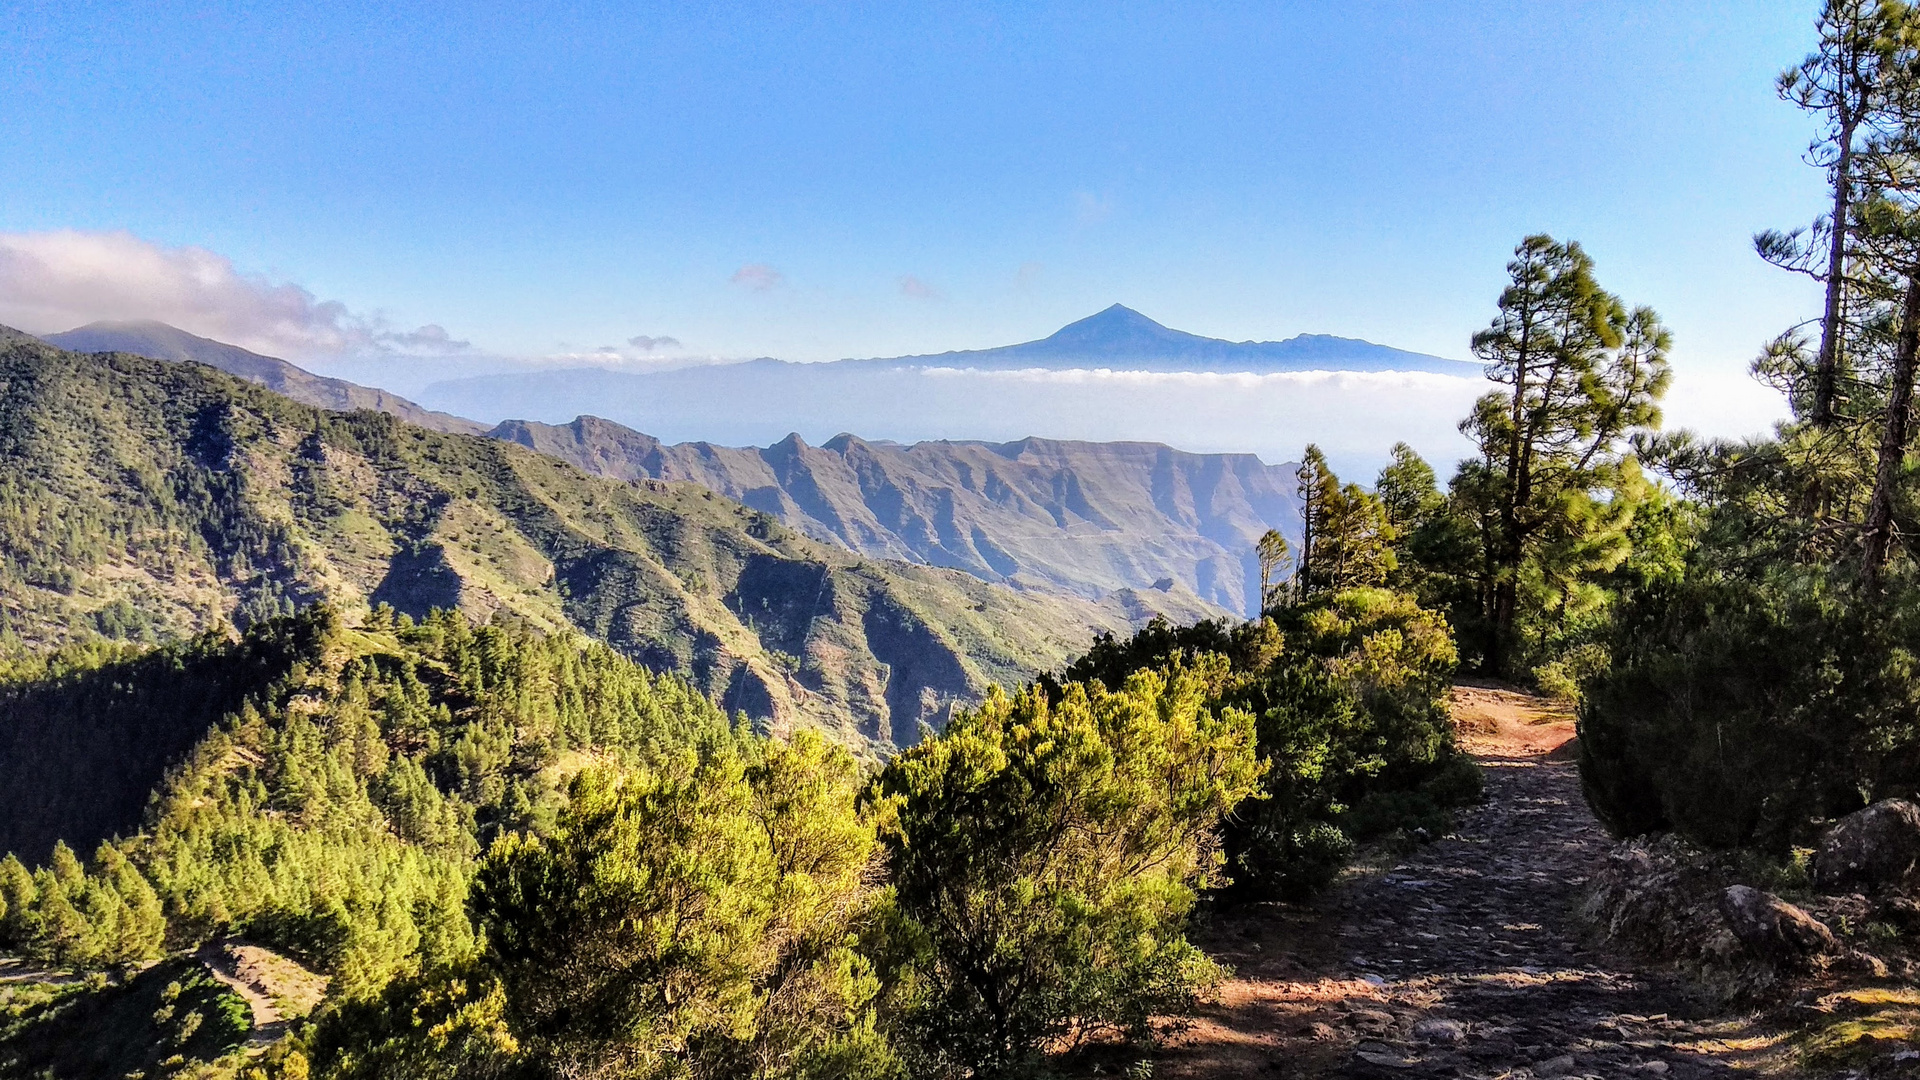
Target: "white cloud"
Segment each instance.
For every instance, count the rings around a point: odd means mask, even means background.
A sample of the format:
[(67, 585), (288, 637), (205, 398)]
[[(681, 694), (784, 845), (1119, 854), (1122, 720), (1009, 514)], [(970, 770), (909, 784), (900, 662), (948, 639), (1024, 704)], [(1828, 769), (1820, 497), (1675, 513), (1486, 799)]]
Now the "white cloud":
[(1295, 371), (1274, 373), (1130, 370), (1099, 368), (1048, 368), (992, 369), (930, 366), (923, 369), (931, 378), (968, 377), (989, 381), (1075, 385), (1175, 386), (1199, 389), (1230, 389), (1331, 387), (1343, 390), (1425, 389), (1446, 392), (1465, 386), (1480, 386), (1480, 380), (1426, 372), (1360, 372), (1329, 370)]
[(197, 334), (273, 355), (299, 359), (361, 354), (445, 355), (465, 352), (469, 343), (454, 339), (443, 327), (431, 324), (409, 331), (392, 329), (382, 317), (356, 314), (340, 302), (322, 300), (303, 287), (239, 271), (227, 257), (196, 246), (165, 247), (125, 232), (54, 231), (0, 234), (0, 322), (38, 333), (56, 332), (94, 321), (157, 320)]
[(905, 275), (899, 279), (899, 285), (902, 295), (915, 299), (926, 300), (936, 300), (942, 298), (942, 294), (936, 289), (921, 279), (913, 275)]
[(374, 341), (406, 353), (439, 355), (462, 353), (471, 350), (471, 342), (464, 340), (456, 340), (439, 324), (426, 324), (412, 331), (401, 332), (379, 331), (374, 332)]
[(1086, 191), (1077, 191), (1073, 197), (1075, 223), (1085, 226), (1101, 222), (1112, 216), (1116, 207), (1115, 199), (1109, 194)]
[(1028, 434), (1099, 441), (1152, 441), (1201, 452), (1253, 452), (1270, 462), (1296, 460), (1307, 441), (1319, 444), (1346, 478), (1369, 483), (1394, 441), (1405, 440), (1426, 456), (1444, 477), (1470, 448), (1455, 426), (1489, 384), (1480, 379), (1432, 373), (1311, 371), (1269, 373), (1063, 369), (988, 370), (956, 367), (927, 367), (919, 372), (941, 389), (924, 395), (928, 415), (911, 414), (902, 406), (883, 419), (911, 431), (896, 432), (870, 421), (867, 429), (850, 425), (856, 418), (834, 417), (846, 429), (895, 438), (1016, 438)]
[(665, 351), (679, 349), (682, 343), (676, 338), (669, 336), (658, 336), (638, 335), (628, 339), (629, 345), (643, 352), (651, 353), (657, 350)]
[(778, 270), (764, 263), (749, 263), (739, 268), (730, 278), (731, 283), (756, 292), (764, 292), (772, 290), (782, 284), (784, 277)]

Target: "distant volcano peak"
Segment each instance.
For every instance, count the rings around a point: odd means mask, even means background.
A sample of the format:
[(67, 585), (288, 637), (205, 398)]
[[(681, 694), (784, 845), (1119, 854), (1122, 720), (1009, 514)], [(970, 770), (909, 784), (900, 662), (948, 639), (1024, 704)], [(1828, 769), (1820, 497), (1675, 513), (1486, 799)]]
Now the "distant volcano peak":
[(1282, 341), (1228, 341), (1170, 328), (1123, 304), (1115, 303), (1097, 313), (1072, 322), (1045, 338), (996, 348), (894, 358), (878, 362), (911, 365), (935, 362), (981, 368), (1063, 368), (1086, 367), (1158, 371), (1268, 372), (1321, 370), (1342, 371), (1421, 371), (1471, 377), (1479, 375), (1478, 366), (1348, 338), (1304, 334)]
[(1099, 326), (1104, 327), (1138, 327), (1165, 330), (1165, 326), (1136, 310), (1119, 303), (1115, 303), (1097, 313), (1067, 325), (1054, 336), (1077, 327)]
[(1159, 349), (1193, 339), (1194, 335), (1171, 329), (1135, 310), (1117, 303), (1097, 313), (1069, 324), (1037, 343), (1096, 354), (1109, 353), (1131, 353)]

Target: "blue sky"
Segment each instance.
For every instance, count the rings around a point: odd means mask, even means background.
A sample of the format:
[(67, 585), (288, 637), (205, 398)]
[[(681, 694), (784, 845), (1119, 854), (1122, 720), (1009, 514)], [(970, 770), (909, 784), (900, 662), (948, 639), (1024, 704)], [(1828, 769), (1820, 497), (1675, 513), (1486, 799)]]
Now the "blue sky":
[(1178, 328), (1240, 340), (1327, 331), (1455, 357), (1490, 315), (1508, 251), (1531, 230), (1582, 240), (1598, 259), (1602, 284), (1668, 317), (1686, 398), (1721, 395), (1762, 341), (1815, 310), (1812, 290), (1752, 256), (1750, 234), (1816, 215), (1822, 178), (1799, 161), (1811, 124), (1772, 94), (1772, 77), (1810, 47), (1813, 2), (1534, 3), (422, 5), (10, 4), (0, 21), (0, 233), (124, 230), (148, 244), (216, 252), (250, 282), (291, 283), (372, 323), (404, 329), (431, 322), (489, 352), (536, 355), (668, 334), (703, 354), (825, 359), (987, 346), (1033, 338), (1118, 300)]

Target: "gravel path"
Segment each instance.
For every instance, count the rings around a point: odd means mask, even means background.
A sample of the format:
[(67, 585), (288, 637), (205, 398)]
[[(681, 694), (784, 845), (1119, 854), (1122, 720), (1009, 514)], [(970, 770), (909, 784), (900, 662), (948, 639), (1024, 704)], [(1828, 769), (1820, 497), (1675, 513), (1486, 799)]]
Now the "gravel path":
[(1720, 1077), (1758, 1059), (1768, 1046), (1743, 1017), (1715, 1018), (1678, 983), (1585, 947), (1574, 918), (1582, 887), (1609, 844), (1579, 795), (1577, 772), (1565, 754), (1544, 752), (1571, 734), (1535, 722), (1520, 740), (1483, 739), (1479, 756), (1487, 777), (1487, 801), (1461, 814), (1457, 834), (1418, 849), (1396, 865), (1357, 873), (1310, 909), (1271, 904), (1229, 915), (1210, 928), (1202, 943), (1238, 972), (1215, 1004), (1156, 1060), (1155, 1077), (1277, 1076), (1282, 1077)]

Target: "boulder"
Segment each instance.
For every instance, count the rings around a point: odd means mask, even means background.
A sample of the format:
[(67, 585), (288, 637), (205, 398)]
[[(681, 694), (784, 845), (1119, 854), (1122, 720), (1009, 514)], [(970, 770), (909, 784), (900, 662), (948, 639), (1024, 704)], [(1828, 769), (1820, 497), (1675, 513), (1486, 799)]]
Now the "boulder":
[(1874, 910), (1874, 916), (1877, 921), (1886, 922), (1908, 933), (1920, 932), (1920, 901), (1904, 896), (1892, 896), (1880, 900)]
[(1744, 965), (1750, 960), (1717, 911), (1719, 896), (1727, 882), (1716, 874), (1706, 858), (1676, 837), (1627, 841), (1616, 847), (1592, 880), (1582, 914), (1608, 944), (1648, 956), (1721, 968)]
[(1823, 835), (1813, 862), (1815, 886), (1826, 892), (1861, 890), (1903, 889), (1920, 882), (1920, 805), (1904, 799), (1886, 799), (1843, 817)]
[(1455, 1046), (1465, 1042), (1467, 1037), (1465, 1027), (1456, 1020), (1441, 1018), (1427, 1018), (1416, 1023), (1412, 1029), (1412, 1033), (1415, 1038), (1432, 1045)]
[(1734, 935), (1762, 960), (1780, 967), (1806, 967), (1816, 957), (1840, 951), (1839, 943), (1826, 926), (1803, 910), (1769, 893), (1743, 885), (1734, 885), (1725, 889), (1721, 897), (1720, 912)]
[(1560, 1055), (1534, 1064), (1533, 1069), (1534, 1075), (1541, 1078), (1555, 1078), (1568, 1076), (1576, 1069), (1576, 1059), (1570, 1055)]

